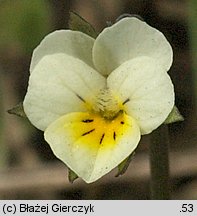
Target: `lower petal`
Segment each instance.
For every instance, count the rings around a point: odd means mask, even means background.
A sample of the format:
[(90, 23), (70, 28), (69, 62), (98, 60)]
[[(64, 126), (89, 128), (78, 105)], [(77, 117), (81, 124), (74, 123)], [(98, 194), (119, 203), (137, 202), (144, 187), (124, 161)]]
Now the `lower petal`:
[(97, 114), (77, 112), (79, 113), (71, 113), (61, 117), (50, 125), (45, 132), (45, 138), (51, 147), (55, 155), (60, 159), (80, 177), (88, 183), (95, 181), (110, 171), (123, 161), (128, 156), (132, 153), (139, 143), (140, 137), (140, 130), (134, 119), (124, 113), (120, 113), (114, 120), (106, 120)]

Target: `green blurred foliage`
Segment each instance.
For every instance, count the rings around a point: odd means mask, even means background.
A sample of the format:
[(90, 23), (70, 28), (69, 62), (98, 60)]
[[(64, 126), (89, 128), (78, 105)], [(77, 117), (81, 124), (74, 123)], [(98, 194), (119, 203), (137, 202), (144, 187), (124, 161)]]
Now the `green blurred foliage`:
[(39, 43), (41, 38), (49, 32), (52, 14), (50, 6), (48, 2), (44, 0), (36, 0), (32, 1), (28, 0), (5, 0), (0, 2), (0, 26), (1, 30), (0, 35), (0, 48), (5, 49), (9, 46), (16, 45), (22, 48), (25, 53), (32, 52), (32, 49)]
[(5, 144), (5, 136), (4, 134), (5, 130), (4, 131), (5, 123), (4, 121), (5, 119), (3, 111), (4, 109), (3, 98), (4, 100), (3, 94), (3, 90), (2, 86), (3, 80), (2, 71), (0, 67), (0, 169), (6, 165), (7, 159), (7, 146), (3, 144)]

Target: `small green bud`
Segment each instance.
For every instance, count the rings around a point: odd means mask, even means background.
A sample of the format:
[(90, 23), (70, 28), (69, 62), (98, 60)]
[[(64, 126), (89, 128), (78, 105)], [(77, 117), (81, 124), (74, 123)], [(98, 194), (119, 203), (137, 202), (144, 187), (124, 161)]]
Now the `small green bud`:
[(95, 30), (92, 25), (79, 15), (78, 14), (74, 12), (70, 12), (69, 27), (71, 30), (78, 31), (82, 32), (94, 38), (96, 38), (98, 34)]
[(183, 121), (184, 119), (182, 115), (180, 113), (177, 107), (175, 105), (165, 121), (164, 120), (164, 124), (168, 124), (180, 121)]
[(20, 103), (15, 106), (7, 111), (9, 114), (13, 114), (18, 116), (21, 117), (25, 117), (26, 119), (26, 115), (24, 111), (23, 104), (21, 101)]
[(118, 177), (124, 174), (129, 166), (129, 165), (133, 158), (135, 154), (135, 152), (132, 152), (123, 162), (118, 165), (118, 171), (116, 175), (114, 176), (117, 177)]
[(70, 169), (68, 167), (68, 178), (70, 183), (73, 183), (78, 177), (76, 173)]

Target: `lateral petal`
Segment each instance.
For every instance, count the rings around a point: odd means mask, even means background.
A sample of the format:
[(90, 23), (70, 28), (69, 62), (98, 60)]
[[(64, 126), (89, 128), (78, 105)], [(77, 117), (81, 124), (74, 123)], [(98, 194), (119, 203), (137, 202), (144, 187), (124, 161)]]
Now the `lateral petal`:
[(49, 55), (42, 58), (36, 66), (30, 76), (28, 89), (24, 101), (24, 109), (27, 116), (34, 126), (44, 131), (48, 126), (48, 125), (61, 116), (66, 114), (70, 112), (82, 111), (86, 111), (88, 103), (92, 101), (99, 90), (106, 85), (106, 79), (92, 68), (80, 60), (72, 57), (65, 54), (60, 53), (60, 54)]
[(139, 57), (124, 63), (119, 67), (111, 73), (107, 79), (107, 85), (115, 94), (119, 96), (128, 115), (132, 116), (136, 120), (139, 125), (142, 134), (146, 134), (149, 133), (163, 123), (172, 109), (174, 105), (174, 90), (173, 85), (169, 76), (165, 71), (165, 70), (155, 59), (147, 57)]

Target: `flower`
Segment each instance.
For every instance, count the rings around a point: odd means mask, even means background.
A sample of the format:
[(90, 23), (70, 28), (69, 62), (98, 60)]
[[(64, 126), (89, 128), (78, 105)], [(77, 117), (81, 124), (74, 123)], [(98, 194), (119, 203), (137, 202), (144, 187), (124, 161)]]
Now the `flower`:
[(62, 30), (56, 31), (46, 36), (40, 44), (34, 51), (31, 62), (30, 69), (29, 85), (24, 101), (24, 110), (30, 121), (39, 129), (44, 131), (44, 136), (56, 156), (80, 177), (88, 183), (95, 181), (117, 166), (135, 150), (139, 142), (141, 135), (150, 133), (165, 121), (174, 105), (174, 91), (172, 81), (167, 73), (172, 63), (172, 48), (162, 33), (135, 17), (129, 17), (121, 20), (112, 26), (104, 29), (95, 40), (83, 33), (69, 30)]

